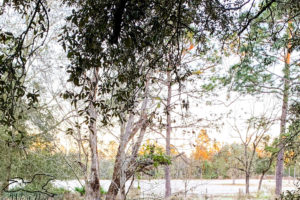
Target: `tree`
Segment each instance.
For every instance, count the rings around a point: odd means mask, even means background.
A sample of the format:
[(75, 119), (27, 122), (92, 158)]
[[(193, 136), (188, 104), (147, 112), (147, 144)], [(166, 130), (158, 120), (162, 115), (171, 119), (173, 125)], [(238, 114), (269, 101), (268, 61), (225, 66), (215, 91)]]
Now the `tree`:
[(220, 145), (215, 141), (213, 141), (209, 138), (205, 129), (201, 129), (201, 130), (197, 137), (195, 141), (197, 143), (193, 146), (195, 146), (195, 150), (193, 150), (192, 154), (192, 158), (197, 161), (199, 162), (200, 166), (198, 166), (199, 168), (200, 177), (202, 177), (203, 172), (205, 169), (205, 164), (206, 164), (213, 159), (213, 156), (217, 154), (220, 150)]
[[(143, 99), (141, 105), (139, 117), (135, 123), (137, 112), (138, 107), (137, 102), (133, 111), (130, 112), (127, 121), (127, 122), (120, 120), (120, 142), (115, 160), (114, 169), (112, 180), (107, 194), (105, 199), (115, 199), (120, 189), (122, 199), (126, 199), (125, 185), (126, 181), (130, 179), (134, 174), (139, 166), (139, 163), (137, 162), (138, 152), (145, 134), (147, 126), (149, 125), (150, 116), (147, 112), (149, 98), (148, 100), (149, 81), (147, 81), (145, 93), (142, 95)], [(130, 143), (136, 136), (139, 132), (137, 139), (132, 148), (130, 157), (128, 159), (126, 155), (130, 153), (126, 151), (127, 147)], [(123, 116), (123, 120), (127, 118)]]
[(255, 168), (256, 173), (262, 174), (260, 176), (258, 188), (258, 192), (261, 190), (262, 184), (263, 179), (266, 174), (273, 166), (274, 161), (277, 155), (277, 151), (274, 151), (273, 146), (276, 144), (269, 144), (269, 142), (270, 138), (268, 134), (267, 136), (263, 137), (262, 142), (257, 149), (257, 157)]
[(233, 125), (232, 128), (238, 135), (239, 138), (242, 143), (242, 155), (236, 156), (235, 158), (239, 161), (239, 165), (237, 169), (245, 173), (246, 193), (248, 196), (249, 194), (249, 184), (251, 174), (253, 171), (254, 166), (256, 158), (256, 153), (259, 146), (263, 140), (270, 128), (272, 124), (272, 121), (271, 121), (267, 118), (263, 116), (261, 117), (257, 117), (259, 118), (253, 117), (251, 118), (246, 121), (246, 125), (244, 128), (245, 133), (242, 132), (241, 127), (236, 124)]
[[(251, 25), (246, 29), (247, 33), (241, 34), (238, 41), (240, 59), (240, 63), (232, 67), (230, 71), (231, 77), (233, 81), (231, 87), (234, 91), (240, 91), (245, 94), (273, 94), (281, 99), (282, 103), (280, 122), (281, 124), (280, 132), (281, 138), (286, 132), (286, 124), (288, 116), (288, 107), (292, 97), (291, 88), (296, 87), (299, 71), (295, 63), (291, 59), (293, 51), (298, 48), (299, 34), (299, 30), (296, 28), (299, 20), (297, 16), (299, 13), (299, 3), (293, 4), (295, 1), (284, 1), (280, 2), (272, 1), (263, 1), (259, 4), (262, 8), (269, 3), (269, 7), (263, 12), (259, 12), (250, 21)], [(283, 161), (284, 144), (280, 141), (278, 145), (279, 152), (277, 157), (276, 174), (276, 194), (280, 195), (282, 187)], [(282, 64), (282, 75), (271, 68), (276, 64)], [(243, 16), (248, 17), (252, 13), (247, 11)], [(283, 57), (278, 57), (279, 51), (284, 53)], [(252, 8), (255, 10), (255, 6)]]
[[(131, 111), (134, 107), (136, 95), (140, 89), (145, 89), (145, 84), (147, 75), (152, 69), (159, 68), (160, 65), (165, 63), (164, 57), (168, 52), (168, 48), (169, 44), (175, 47), (180, 45), (179, 42), (180, 37), (188, 31), (193, 32), (196, 40), (201, 42), (201, 46), (198, 51), (205, 49), (205, 38), (210, 33), (224, 33), (224, 29), (229, 31), (230, 12), (217, 1), (201, 1), (197, 2), (185, 1), (154, 1), (152, 0), (143, 2), (137, 1), (76, 1), (71, 0), (65, 2), (76, 7), (67, 19), (70, 25), (66, 26), (62, 39), (62, 44), (68, 53), (68, 57), (72, 62), (69, 68), (70, 78), (69, 80), (82, 89), (80, 93), (76, 94), (68, 93), (68, 97), (72, 98), (75, 105), (77, 100), (87, 98), (92, 91), (90, 87), (86, 87), (86, 82), (91, 78), (86, 75), (87, 71), (98, 68), (101, 73), (101, 80), (98, 84), (98, 88), (97, 95), (103, 97), (111, 96), (110, 98), (95, 104), (95, 108), (101, 113), (103, 126), (108, 125), (110, 120), (115, 117), (120, 119), (122, 123), (127, 115), (131, 116)], [(128, 133), (124, 133), (122, 137), (125, 141), (121, 141), (120, 151), (120, 160), (122, 158), (124, 147)], [(94, 192), (99, 191), (95, 187)], [(89, 109), (85, 107), (85, 112)], [(121, 162), (117, 160), (116, 163)]]
[[(12, 9), (9, 7), (15, 7), (13, 11), (20, 14), (20, 20), (22, 21), (28, 18), (25, 23), (26, 24), (25, 29), (19, 30), (14, 33), (6, 29), (0, 30), (0, 41), (1, 45), (0, 62), (1, 67), (0, 72), (0, 89), (1, 93), (0, 100), (1, 124), (4, 124), (20, 134), (23, 132), (18, 130), (16, 124), (18, 120), (22, 118), (22, 111), (34, 107), (34, 103), (36, 103), (38, 95), (36, 91), (28, 91), (25, 84), (26, 76), (26, 71), (27, 62), (34, 54), (44, 42), (49, 28), (49, 21), (47, 13), (47, 7), (44, 1), (39, 0), (31, 6), (32, 2), (30, 0), (21, 2), (17, 1), (4, 1), (1, 9)], [(0, 11), (0, 16), (7, 14)], [(27, 39), (29, 35), (31, 39)]]
[[(67, 24), (61, 38), (61, 44), (66, 50), (71, 63), (68, 68), (69, 76), (69, 81), (75, 85), (75, 91), (67, 91), (63, 96), (72, 100), (72, 104), (76, 108), (79, 101), (83, 101), (85, 106), (80, 112), (89, 128), (89, 138), (91, 162), (91, 176), (87, 183), (87, 199), (101, 199), (98, 195), (99, 187), (99, 180), (97, 148), (97, 125), (101, 127), (107, 127), (112, 124), (112, 120), (117, 119), (126, 130), (121, 131), (120, 153), (118, 158), (121, 162), (126, 161), (125, 157), (126, 144), (129, 140), (127, 136), (133, 132), (131, 129), (137, 110), (136, 104), (139, 99), (138, 95), (143, 95), (146, 88), (149, 73), (166, 66), (167, 60), (165, 59), (169, 52), (169, 46), (174, 49), (174, 65), (169, 73), (174, 72), (176, 81), (180, 82), (177, 65), (181, 54), (181, 37), (189, 32), (198, 43), (197, 51), (203, 54), (207, 49), (207, 36), (212, 34), (221, 37), (226, 33), (232, 32), (230, 24), (233, 10), (240, 10), (246, 3), (233, 4), (229, 2), (221, 3), (217, 0), (211, 1), (161, 1), (151, 0), (143, 2), (122, 0), (118, 1), (98, 1), (64, 0), (74, 8), (67, 20)], [(1, 53), (0, 61), (6, 66), (0, 71), (2, 90), (2, 99), (4, 103), (0, 110), (9, 133), (22, 131), (16, 129), (17, 120), (23, 110), (21, 101), (26, 95), (29, 108), (37, 101), (37, 93), (26, 90), (23, 79), (26, 75), (24, 68), (29, 57), (36, 52), (36, 47), (42, 46), (48, 27), (48, 17), (45, 2), (40, 0), (34, 1), (4, 1), (4, 5), (13, 7), (26, 15), (28, 10), (32, 10), (26, 30), (16, 37), (1, 30), (1, 42), (4, 46), (5, 55)], [(124, 186), (126, 179), (125, 168), (116, 168), (121, 172), (116, 175), (120, 180), (120, 188), (124, 197)], [(33, 39), (29, 45), (25, 44), (24, 39), (29, 35), (33, 35)], [(170, 134), (170, 117), (168, 113), (168, 133)], [(41, 41), (36, 40), (40, 35)], [(10, 95), (8, 99), (5, 91)], [(167, 152), (171, 145), (167, 145)], [(7, 41), (12, 43), (6, 45)]]

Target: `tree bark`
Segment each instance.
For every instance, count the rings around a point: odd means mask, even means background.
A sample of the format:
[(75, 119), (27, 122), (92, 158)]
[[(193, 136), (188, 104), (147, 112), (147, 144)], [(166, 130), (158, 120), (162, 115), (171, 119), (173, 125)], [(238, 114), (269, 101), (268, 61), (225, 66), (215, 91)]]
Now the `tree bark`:
[(129, 141), (129, 137), (131, 130), (132, 132), (132, 128), (134, 117), (135, 116), (131, 113), (125, 129), (123, 127), (121, 131), (120, 143), (118, 151), (120, 152), (119, 157), (120, 162), (119, 168), (120, 182), (120, 186), (121, 200), (125, 200), (126, 198), (125, 185), (127, 180), (126, 175), (127, 165), (126, 154), (125, 150), (127, 145)]
[(235, 180), (236, 174), (235, 176), (236, 170), (234, 168), (232, 171), (232, 184), (235, 185)]
[(263, 172), (260, 177), (258, 188), (258, 192), (261, 190), (263, 178), (264, 178), (265, 172)]
[(90, 118), (89, 123), (89, 142), (90, 152), (91, 166), (90, 168), (88, 181), (86, 183), (86, 192), (85, 199), (88, 200), (99, 200), (101, 199), (100, 195), (99, 166), (99, 162), (97, 146), (97, 129), (96, 125), (97, 119), (97, 113), (95, 107), (93, 103), (96, 101), (97, 89), (97, 82), (98, 84), (97, 78), (98, 72), (96, 68), (93, 73), (93, 76), (91, 86), (92, 91), (90, 92), (89, 97), (89, 101), (88, 114)]
[(119, 174), (121, 166), (121, 146), (119, 145), (118, 151), (116, 156), (114, 168), (113, 174), (112, 181), (109, 187), (108, 191), (106, 195), (106, 200), (115, 200), (117, 195), (119, 191), (120, 185), (120, 174)]
[[(166, 155), (169, 156), (170, 156), (170, 143), (171, 125), (171, 97), (172, 93), (171, 88), (172, 90), (171, 75), (171, 71), (168, 71), (167, 74), (168, 88), (167, 105), (166, 112), (167, 118), (166, 137)], [(165, 197), (166, 199), (170, 197), (171, 195), (171, 184), (170, 169), (169, 165), (166, 165), (165, 168)]]
[[(291, 45), (289, 42), (287, 49), (287, 54), (285, 60), (285, 66), (283, 71), (284, 73), (284, 82), (283, 91), (282, 108), (282, 112), (280, 120), (280, 137), (279, 152), (277, 156), (276, 173), (276, 185), (275, 194), (276, 194), (278, 198), (282, 191), (282, 184), (284, 165), (284, 145), (282, 141), (282, 136), (285, 132), (286, 128), (287, 115), (289, 98), (290, 80), (289, 82), (290, 76), (290, 59), (292, 48), (291, 50)], [(288, 30), (289, 39), (291, 39), (291, 33), (289, 29)], [(289, 26), (291, 26), (291, 22), (289, 22)]]
[(274, 155), (272, 155), (269, 161), (267, 168), (266, 168), (262, 171), (262, 175), (261, 175), (258, 188), (258, 193), (261, 189), (262, 183), (264, 176), (270, 169), (272, 165), (274, 157), (272, 156)]
[(246, 172), (245, 183), (246, 181), (246, 193), (248, 196), (249, 192), (249, 187), (250, 183), (249, 185), (250, 179), (250, 174)]

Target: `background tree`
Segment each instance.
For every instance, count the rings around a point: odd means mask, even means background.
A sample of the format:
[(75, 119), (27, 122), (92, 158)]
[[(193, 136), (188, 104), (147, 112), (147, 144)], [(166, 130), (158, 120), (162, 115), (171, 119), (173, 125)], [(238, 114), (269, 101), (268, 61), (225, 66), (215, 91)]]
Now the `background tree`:
[(238, 169), (244, 172), (245, 174), (246, 190), (246, 194), (249, 195), (249, 185), (250, 177), (253, 171), (255, 162), (257, 155), (256, 156), (257, 149), (269, 130), (272, 124), (272, 121), (271, 121), (263, 116), (264, 117), (257, 117), (259, 118), (253, 117), (251, 118), (246, 121), (245, 133), (241, 132), (241, 127), (237, 126), (237, 124), (233, 125), (232, 128), (238, 135), (239, 138), (242, 144), (241, 145), (243, 149), (243, 154), (236, 157), (240, 164), (237, 169)]
[[(273, 94), (282, 100), (282, 105), (280, 121), (281, 124), (280, 135), (284, 135), (286, 131), (286, 123), (288, 116), (288, 109), (289, 101), (292, 97), (291, 88), (296, 87), (299, 72), (296, 66), (297, 61), (291, 59), (293, 51), (297, 48), (297, 42), (299, 39), (299, 35), (297, 26), (298, 22), (297, 14), (299, 10), (292, 6), (292, 1), (275, 2), (269, 1), (270, 7), (264, 12), (259, 14), (259, 17), (251, 20), (251, 24), (240, 37), (238, 41), (240, 59), (240, 63), (232, 67), (230, 71), (232, 81), (231, 89), (245, 93), (252, 94)], [(282, 184), (284, 144), (279, 144), (278, 148), (280, 149), (277, 157), (276, 184), (276, 193), (278, 196), (281, 192)], [(282, 73), (279, 73), (279, 70), (272, 68), (275, 64), (279, 67), (281, 64)], [(263, 7), (266, 2), (262, 1), (259, 5)], [(281, 57), (276, 56), (282, 52), (285, 54)], [(247, 12), (244, 16), (249, 16), (251, 12)], [(299, 6), (297, 2), (295, 7)], [(255, 6), (252, 7), (255, 11)]]

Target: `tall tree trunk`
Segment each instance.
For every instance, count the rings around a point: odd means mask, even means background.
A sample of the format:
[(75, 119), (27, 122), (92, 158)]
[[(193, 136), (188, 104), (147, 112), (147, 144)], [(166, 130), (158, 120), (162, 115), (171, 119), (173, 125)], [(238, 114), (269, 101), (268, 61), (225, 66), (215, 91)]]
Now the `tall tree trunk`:
[(246, 185), (246, 193), (248, 196), (249, 192), (249, 187), (250, 183), (249, 185), (250, 179), (250, 175), (247, 171), (246, 173), (245, 181)]
[(126, 147), (129, 141), (129, 136), (132, 130), (132, 127), (134, 119), (134, 115), (132, 114), (130, 114), (130, 116), (126, 126), (126, 129), (122, 123), (121, 127), (122, 126), (121, 130), (120, 143), (119, 147), (120, 155), (119, 159), (120, 159), (119, 171), (120, 179), (120, 190), (121, 200), (125, 200), (126, 198), (125, 185), (127, 180), (126, 175), (127, 166), (126, 151)]
[(97, 129), (96, 125), (97, 119), (97, 114), (96, 109), (93, 103), (96, 101), (97, 91), (97, 85), (98, 81), (97, 80), (98, 71), (96, 68), (93, 73), (93, 76), (91, 86), (91, 91), (89, 95), (89, 101), (88, 114), (90, 118), (89, 125), (89, 141), (90, 153), (91, 165), (89, 173), (90, 173), (89, 176), (88, 180), (86, 184), (86, 194), (85, 199), (88, 200), (99, 200), (101, 199), (100, 195), (99, 166), (99, 162), (97, 144)]
[[(171, 75), (171, 71), (168, 71), (167, 74), (168, 88), (167, 105), (166, 112), (167, 118), (166, 137), (166, 155), (169, 156), (170, 156), (170, 143), (171, 125), (171, 100), (172, 90), (171, 92), (172, 86)], [(165, 198), (169, 198), (171, 195), (170, 173), (170, 169), (169, 165), (166, 165), (165, 168)]]
[[(285, 66), (283, 71), (284, 73), (284, 82), (283, 91), (282, 108), (282, 112), (280, 122), (280, 141), (279, 148), (280, 150), (277, 156), (276, 173), (276, 186), (275, 193), (278, 197), (281, 194), (282, 190), (282, 184), (284, 165), (284, 145), (281, 138), (285, 132), (286, 128), (287, 115), (289, 98), (290, 80), (289, 82), (290, 76), (290, 58), (292, 49), (291, 48), (291, 43), (289, 42), (287, 49), (287, 54), (285, 60)], [(291, 33), (289, 28), (288, 31), (289, 39), (291, 39)], [(289, 22), (289, 27), (291, 27), (291, 22)]]

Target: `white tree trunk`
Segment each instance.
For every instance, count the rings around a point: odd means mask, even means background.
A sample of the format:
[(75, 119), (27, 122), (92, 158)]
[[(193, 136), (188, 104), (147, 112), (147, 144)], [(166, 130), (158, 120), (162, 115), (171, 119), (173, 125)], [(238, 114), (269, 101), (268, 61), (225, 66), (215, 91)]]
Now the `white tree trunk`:
[(86, 192), (85, 199), (88, 200), (99, 200), (101, 199), (100, 194), (99, 166), (99, 162), (97, 144), (97, 129), (96, 125), (97, 121), (97, 114), (96, 109), (93, 103), (96, 101), (97, 91), (97, 82), (98, 84), (97, 78), (98, 72), (95, 68), (93, 75), (91, 87), (91, 91), (89, 95), (89, 101), (88, 114), (90, 119), (89, 124), (89, 139), (90, 155), (90, 159), (91, 165), (90, 167), (88, 180), (86, 184)]
[[(126, 199), (125, 183), (134, 173), (136, 169), (136, 160), (138, 153), (138, 151), (141, 145), (146, 129), (148, 125), (148, 117), (146, 112), (148, 99), (148, 89), (149, 81), (147, 80), (145, 88), (145, 98), (143, 101), (141, 108), (141, 112), (139, 121), (133, 125), (134, 119), (134, 112), (131, 113), (127, 122), (125, 130), (121, 130), (120, 142), (115, 162), (113, 175), (111, 184), (110, 185), (106, 196), (106, 200), (115, 200), (117, 195), (120, 191), (121, 195), (121, 199)], [(140, 129), (140, 133), (133, 147), (130, 158), (126, 160), (126, 150), (127, 144), (131, 141), (138, 131)]]

